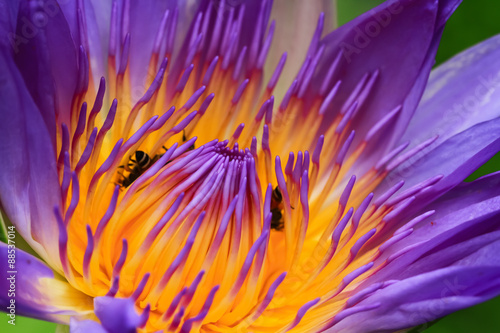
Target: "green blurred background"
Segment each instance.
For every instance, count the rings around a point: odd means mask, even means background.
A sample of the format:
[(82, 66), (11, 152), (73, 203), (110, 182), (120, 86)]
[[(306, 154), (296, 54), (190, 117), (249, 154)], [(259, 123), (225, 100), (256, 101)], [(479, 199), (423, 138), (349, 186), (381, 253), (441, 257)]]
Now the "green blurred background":
[[(437, 65), (461, 51), (487, 38), (500, 33), (500, 1), (488, 0), (465, 0), (447, 24), (437, 56)], [(436, 333), (493, 333), (500, 332), (500, 297), (472, 308), (460, 311), (446, 317), (431, 325), (427, 325), (414, 330), (415, 332)], [(56, 329), (55, 324), (17, 316), (16, 326), (9, 325), (6, 320), (0, 320), (0, 333), (54, 333)], [(383, 2), (379, 0), (338, 0), (339, 25), (343, 24), (351, 19)], [(471, 179), (500, 169), (500, 153), (469, 178)]]

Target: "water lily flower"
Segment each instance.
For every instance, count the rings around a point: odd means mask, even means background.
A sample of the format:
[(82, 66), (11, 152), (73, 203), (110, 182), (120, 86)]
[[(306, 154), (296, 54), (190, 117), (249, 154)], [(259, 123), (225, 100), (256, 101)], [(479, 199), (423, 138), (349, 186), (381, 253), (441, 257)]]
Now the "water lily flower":
[[(431, 71), (445, 22), (459, 4), (459, 0), (390, 0), (331, 32), (333, 13), (324, 1), (279, 1), (259, 0), (138, 1), (132, 0), (0, 0), (0, 26), (0, 97), (0, 201), (4, 217), (10, 221), (8, 244), (1, 243), (0, 305), (7, 315), (23, 315), (69, 325), (71, 332), (393, 332), (425, 323), (500, 295), (500, 172), (467, 183), (463, 180), (500, 150), (500, 36), (485, 41)], [(31, 246), (30, 254), (14, 246), (21, 237)]]

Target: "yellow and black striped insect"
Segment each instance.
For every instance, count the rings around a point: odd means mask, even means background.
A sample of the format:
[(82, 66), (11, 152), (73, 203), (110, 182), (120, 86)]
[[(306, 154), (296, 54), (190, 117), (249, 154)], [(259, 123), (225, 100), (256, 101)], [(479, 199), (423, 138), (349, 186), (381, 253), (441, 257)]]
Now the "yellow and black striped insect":
[[(145, 151), (137, 150), (133, 156), (129, 156), (129, 162), (125, 165), (120, 166), (124, 171), (128, 172), (127, 177), (123, 173), (119, 173), (122, 177), (119, 182), (119, 185), (125, 188), (129, 187), (134, 181), (138, 178), (152, 165), (159, 159), (164, 155), (162, 154), (157, 154), (153, 157), (149, 156)], [(182, 142), (186, 142), (187, 139), (183, 131)], [(195, 149), (194, 144), (187, 149), (190, 150)], [(165, 153), (169, 150), (163, 146)], [(170, 161), (166, 161), (165, 165), (171, 162)]]
[(282, 193), (277, 186), (272, 192), (271, 201), (271, 210), (272, 215), (271, 224), (271, 229), (278, 231), (282, 231), (284, 227), (283, 212), (282, 214), (283, 208), (283, 200)]
[(121, 173), (122, 178), (119, 183), (122, 186), (126, 188), (129, 186), (138, 178), (152, 165), (163, 155), (155, 155), (152, 159), (148, 154), (141, 150), (137, 150), (134, 155), (134, 157), (130, 156), (129, 161), (126, 165), (119, 166), (129, 173), (125, 176)]

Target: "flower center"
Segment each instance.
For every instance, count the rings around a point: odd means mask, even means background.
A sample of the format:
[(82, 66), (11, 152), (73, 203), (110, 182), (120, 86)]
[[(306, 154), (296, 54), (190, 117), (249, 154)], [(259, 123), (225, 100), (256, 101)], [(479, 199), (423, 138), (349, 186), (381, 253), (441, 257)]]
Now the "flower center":
[[(418, 150), (410, 152), (385, 166), (406, 147), (398, 147), (357, 180), (348, 174), (369, 143), (400, 111), (397, 107), (356, 142), (352, 121), (375, 84), (379, 72), (367, 73), (343, 103), (333, 106), (341, 82), (332, 82), (341, 58), (340, 53), (321, 79), (320, 90), (310, 86), (325, 48), (320, 43), (322, 17), (303, 66), (277, 109), (272, 95), (286, 59), (284, 54), (266, 88), (261, 86), (262, 70), (274, 32), (274, 22), (265, 35), (271, 0), (260, 7), (255, 35), (248, 41), (242, 32), (245, 7), (213, 9), (211, 3), (199, 13), (181, 51), (186, 60), (175, 63), (170, 60), (178, 13), (165, 12), (148, 67), (157, 75), (145, 78), (148, 88), (137, 102), (130, 97), (131, 85), (136, 83), (128, 65), (130, 34), (119, 39), (119, 18), (112, 19), (107, 80), (102, 79), (97, 89), (89, 82), (88, 53), (81, 47), (81, 87), (75, 95), (70, 119), (59, 119), (58, 160), (62, 202), (55, 212), (59, 227), (59, 252), (64, 275), (73, 286), (91, 296), (131, 297), (139, 308), (151, 310), (147, 331), (164, 329), (188, 331), (204, 322), (215, 331), (232, 329), (282, 331), (295, 327), (307, 311), (314, 307), (321, 324), (330, 322), (332, 314), (341, 311), (348, 296), (342, 293), (357, 278), (371, 270), (381, 251), (377, 248), (385, 239), (371, 238), (387, 224), (384, 219), (398, 202), (402, 205), (411, 192), (398, 198), (389, 205), (383, 204), (397, 189), (370, 206), (373, 189), (390, 169)], [(105, 116), (100, 113), (102, 105), (115, 96)], [(289, 152), (288, 159), (283, 169), (279, 156)], [(392, 240), (398, 241), (409, 234), (404, 230)], [(91, 97), (96, 96), (92, 110), (86, 114)], [(213, 25), (215, 33), (206, 30)]]

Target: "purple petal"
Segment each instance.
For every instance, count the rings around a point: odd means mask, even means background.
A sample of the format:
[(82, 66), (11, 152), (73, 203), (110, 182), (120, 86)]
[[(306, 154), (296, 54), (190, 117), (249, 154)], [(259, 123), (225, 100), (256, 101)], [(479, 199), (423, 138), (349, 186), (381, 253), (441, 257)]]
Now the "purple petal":
[[(109, 5), (109, 1), (99, 1), (97, 5), (93, 5), (94, 1), (92, 0), (84, 0), (84, 12), (86, 23), (88, 51), (90, 54), (90, 59), (94, 76), (94, 82), (95, 86), (98, 86), (101, 76), (105, 69), (105, 57), (103, 56), (106, 44), (106, 38), (107, 34), (104, 33), (109, 26), (109, 16), (101, 19), (102, 15), (108, 13), (103, 7)], [(102, 27), (107, 23), (106, 28)]]
[(485, 301), (500, 294), (500, 266), (483, 267), (452, 267), (412, 277), (392, 284), (383, 289), (379, 290), (358, 304), (365, 305), (378, 303), (381, 305), (373, 310), (359, 313), (346, 318), (333, 327), (332, 332), (351, 332), (354, 326), (358, 332), (391, 332), (415, 326), (444, 316), (450, 313)]
[(496, 36), (473, 47), (456, 56), (433, 71), (431, 75), (422, 100), (403, 137), (402, 141), (411, 141), (413, 146), (435, 135), (439, 135), (437, 143), (442, 143), (450, 137), (467, 129), (478, 123), (492, 119), (500, 115), (500, 91), (497, 87), (500, 83), (500, 76), (496, 75), (500, 68), (500, 36)]
[[(25, 1), (21, 3), (18, 19), (16, 33), (19, 38), (14, 49), (15, 59), (29, 90), (41, 112), (52, 136), (55, 136), (55, 112), (61, 121), (69, 125), (69, 112), (72, 106), (72, 99), (76, 87), (78, 74), (77, 67), (77, 52), (66, 19), (58, 6), (53, 2), (41, 2), (39, 3)], [(55, 137), (51, 138), (55, 144)]]
[(500, 195), (500, 173), (496, 172), (482, 177), (472, 182), (462, 183), (443, 196), (437, 201), (429, 206), (428, 209), (436, 209), (438, 210), (434, 217), (437, 218), (459, 210), (465, 207), (485, 201), (496, 197)]
[[(0, 81), (6, 83), (1, 85), (0, 92), (1, 105), (0, 112), (2, 120), (0, 124), (0, 151), (3, 156), (9, 156), (0, 163), (0, 201), (4, 210), (11, 221), (17, 228), (19, 232), (40, 255), (48, 260), (58, 258), (57, 240), (57, 226), (53, 217), (52, 208), (60, 202), (60, 191), (55, 162), (55, 154), (48, 130), (44, 124), (43, 117), (31, 98), (20, 74), (10, 57), (3, 54), (0, 57)], [(60, 265), (56, 262), (50, 262), (56, 266)]]
[[(106, 77), (106, 71), (109, 40), (111, 9), (112, 1), (92, 0), (83, 0), (84, 4), (84, 10), (86, 19), (87, 35), (89, 48), (88, 52), (90, 53), (89, 57), (92, 65), (95, 86), (99, 85), (97, 81), (103, 76)], [(63, 5), (62, 7), (64, 12), (67, 13)], [(68, 21), (71, 22), (72, 20), (66, 16)], [(65, 1), (70, 5), (71, 5), (71, 1)]]
[(97, 322), (92, 320), (85, 320), (79, 321), (73, 318), (71, 318), (70, 323), (70, 332), (73, 333), (90, 333), (88, 332), (97, 333), (109, 333), (108, 331), (103, 328), (103, 326)]
[(500, 250), (500, 232), (496, 231), (498, 232), (491, 233), (486, 236), (472, 240), (466, 244), (460, 244), (462, 245), (473, 246), (478, 249), (470, 254), (457, 261), (454, 265), (459, 266), (477, 266), (481, 265), (488, 266), (498, 265), (500, 261), (498, 254)]
[[(275, 0), (272, 7), (271, 18), (276, 20), (276, 31), (266, 69), (268, 75), (272, 72), (282, 56), (283, 52), (288, 52), (285, 70), (281, 75), (278, 88), (282, 90), (277, 92), (279, 100), (286, 91), (285, 89), (292, 83), (295, 75), (300, 68), (308, 50), (307, 46), (311, 43), (311, 39), (317, 30), (318, 19), (321, 13), (325, 12), (323, 32), (328, 32), (333, 30), (336, 17), (336, 9), (334, 5), (331, 1), (313, 1), (306, 2), (299, 0)], [(294, 22), (293, 26), (288, 22)], [(321, 31), (317, 32), (321, 37)]]
[[(141, 85), (144, 85), (143, 91), (147, 91), (146, 79), (152, 79), (156, 73), (148, 73), (148, 69), (156, 38), (166, 11), (169, 10), (169, 14), (167, 26), (171, 25), (173, 21), (175, 11), (178, 10), (178, 15), (175, 37), (175, 51), (179, 48), (178, 44), (184, 40), (184, 36), (188, 33), (188, 29), (199, 6), (200, 0), (190, 1), (190, 2), (167, 0), (169, 1), (161, 1), (155, 0), (146, 2), (132, 1), (130, 8), (130, 25), (131, 41), (130, 64), (131, 79), (135, 84), (135, 91), (139, 92), (137, 96), (132, 96), (134, 101), (138, 99), (142, 96)], [(160, 60), (164, 57), (160, 54)], [(174, 68), (183, 66), (174, 66)], [(179, 59), (183, 61), (186, 59)]]
[(413, 232), (401, 242), (393, 244), (384, 250), (383, 254), (376, 262), (376, 267), (384, 262), (386, 266), (370, 277), (368, 284), (396, 278), (401, 279), (453, 265), (500, 265), (499, 258), (492, 258), (495, 249), (500, 238), (499, 226), (500, 210), (500, 174), (493, 174), (471, 183), (462, 184), (449, 192), (427, 208), (437, 212), (412, 226)]
[[(380, 261), (387, 260), (386, 265), (367, 280), (365, 286), (377, 282), (382, 282), (388, 279), (403, 279), (440, 269), (445, 267), (458, 266), (500, 266), (499, 259), (496, 251), (500, 241), (500, 233), (496, 224), (499, 217), (498, 213), (494, 218), (485, 219), (480, 222), (474, 221), (464, 223), (455, 229), (439, 234), (419, 243), (412, 243), (416, 239), (409, 236), (400, 244), (402, 248), (398, 251), (398, 245), (387, 250), (391, 255)], [(406, 241), (410, 243), (406, 246), (402, 245)]]
[(134, 301), (129, 298), (117, 298), (105, 296), (103, 297), (96, 297), (94, 300), (95, 313), (108, 333), (135, 333), (138, 327), (142, 326), (145, 322), (143, 316), (138, 314), (135, 309)]
[[(105, 57), (103, 51), (104, 47), (107, 43), (109, 33), (110, 19), (111, 1), (79, 0), (81, 1), (64, 1), (58, 0), (58, 4), (63, 13), (70, 31), (72, 39), (74, 40), (76, 45), (83, 45), (90, 54), (93, 69), (97, 74), (96, 79), (100, 79), (100, 75), (103, 75)], [(55, 9), (48, 12), (51, 16)], [(51, 2), (46, 2), (51, 5)]]
[[(68, 290), (73, 290), (75, 294), (67, 294), (64, 298), (68, 297), (70, 303), (56, 299), (54, 289), (49, 289), (45, 280), (43, 285), (40, 279), (53, 279), (54, 275), (53, 271), (41, 261), (33, 256), (21, 250), (16, 248), (14, 253), (12, 247), (0, 242), (0, 305), (4, 311), (10, 311), (7, 307), (11, 305), (11, 300), (15, 300), (15, 311), (16, 315), (22, 315), (55, 322), (64, 323), (68, 323), (70, 315), (78, 315), (77, 308), (83, 309), (86, 301), (88, 304), (88, 310), (92, 310), (92, 305), (91, 298), (75, 290), (67, 283), (60, 282), (51, 286), (54, 288), (61, 288), (61, 283), (63, 283)], [(15, 254), (15, 262), (14, 267), (11, 267), (7, 260)], [(73, 297), (79, 297), (79, 299), (70, 300)], [(59, 307), (53, 305), (57, 303)]]
[(0, 33), (6, 37), (0, 41), (1, 48), (6, 47), (6, 49), (12, 48), (16, 43), (16, 36), (15, 32), (16, 26), (16, 19), (18, 14), (19, 6), (19, 0), (12, 1), (10, 0), (0, 0), (0, 7), (2, 10), (0, 13)]
[(424, 253), (419, 259), (409, 266), (407, 271), (403, 274), (401, 274), (401, 278), (410, 277), (425, 272), (436, 270), (443, 267), (456, 266), (500, 266), (500, 260), (497, 255), (500, 244), (500, 232), (496, 231), (472, 238), (468, 239), (469, 235), (465, 235), (465, 233), (474, 233), (475, 229), (484, 229), (485, 225), (481, 225), (474, 229), (470, 228), (464, 232), (458, 234), (446, 242), (441, 242), (433, 249)]
[[(315, 80), (321, 83), (330, 63), (343, 51), (339, 66), (340, 69), (330, 82), (342, 81), (337, 97), (337, 105), (341, 106), (364, 76), (368, 74), (370, 78), (378, 76), (366, 97), (359, 96), (351, 100), (360, 102), (359, 108), (353, 122), (354, 128), (358, 134), (354, 148), (374, 124), (397, 106), (402, 105), (399, 116), (388, 124), (383, 136), (377, 135), (375, 152), (361, 168), (365, 170), (368, 166), (372, 166), (376, 157), (380, 158), (391, 149), (402, 134), (415, 110), (426, 83), (434, 59), (446, 15), (439, 12), (445, 9), (447, 13), (460, 1), (409, 1), (388, 1), (334, 31), (323, 39), (327, 48)], [(331, 119), (342, 110), (334, 105), (327, 113), (326, 119)], [(350, 108), (346, 104), (343, 109)], [(362, 104), (363, 99), (368, 102)]]
[[(152, 54), (156, 36), (160, 26), (164, 14), (167, 9), (170, 11), (169, 19), (173, 18), (173, 13), (176, 1), (150, 1), (146, 3), (133, 1), (131, 2), (130, 21), (131, 45), (130, 60), (131, 76), (136, 84), (145, 83), (146, 75), (153, 76), (157, 73), (147, 73), (150, 57)], [(133, 96), (138, 99), (143, 96)], [(144, 92), (149, 87), (145, 87)]]
[(405, 183), (404, 188), (408, 188), (437, 175), (445, 176), (434, 185), (424, 191), (417, 196), (417, 200), (413, 203), (413, 209), (408, 210), (406, 214), (412, 214), (451, 189), (461, 182), (480, 166), (486, 162), (500, 150), (500, 118), (478, 124), (469, 129), (450, 138), (430, 151), (429, 147), (417, 156), (410, 159), (391, 172), (377, 190), (381, 192), (395, 182), (404, 179)]

